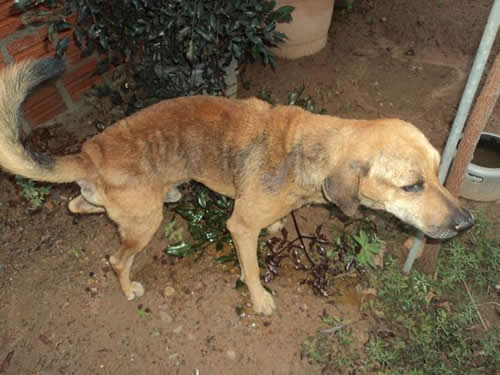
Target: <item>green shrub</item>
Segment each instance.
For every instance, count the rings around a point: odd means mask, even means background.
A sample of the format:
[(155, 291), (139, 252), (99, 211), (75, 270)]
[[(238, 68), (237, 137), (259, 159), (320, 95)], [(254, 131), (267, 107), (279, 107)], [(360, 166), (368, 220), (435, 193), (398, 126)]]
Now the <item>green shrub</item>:
[[(240, 65), (259, 59), (275, 67), (275, 59), (269, 48), (277, 45), (287, 37), (276, 30), (276, 22), (290, 22), (293, 7), (285, 6), (275, 9), (275, 0), (108, 0), (47, 0), (43, 2), (45, 8), (41, 9), (37, 0), (14, 0), (14, 6), (25, 13), (25, 18), (29, 24), (48, 24), (48, 38), (55, 41), (59, 32), (72, 29), (75, 41), (83, 48), (84, 55), (98, 50), (107, 56), (100, 65), (99, 70), (103, 71), (112, 63), (119, 63), (123, 58), (128, 65), (137, 85), (134, 89), (142, 89), (145, 102), (203, 92), (220, 95), (224, 89), (224, 69), (235, 59)], [(63, 38), (57, 42), (57, 54), (62, 56), (70, 41)], [(202, 80), (194, 79), (194, 71), (202, 69)], [(76, 13), (76, 23), (68, 23), (68, 17)]]

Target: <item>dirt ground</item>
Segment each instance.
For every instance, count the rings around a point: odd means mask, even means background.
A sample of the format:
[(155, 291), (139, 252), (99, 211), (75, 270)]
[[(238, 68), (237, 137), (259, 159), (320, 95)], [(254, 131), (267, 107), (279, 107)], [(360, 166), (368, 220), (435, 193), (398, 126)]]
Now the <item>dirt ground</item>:
[[(160, 231), (135, 263), (134, 276), (146, 286), (146, 295), (130, 303), (122, 296), (116, 279), (106, 259), (120, 242), (115, 227), (104, 215), (76, 216), (68, 214), (66, 204), (79, 190), (73, 185), (54, 186), (44, 206), (38, 210), (31, 210), (13, 177), (0, 173), (0, 374), (138, 374), (313, 374), (321, 371), (301, 356), (301, 343), (321, 326), (320, 316), (325, 312), (355, 321), (354, 336), (361, 346), (367, 342), (374, 327), (370, 319), (360, 312), (355, 280), (337, 281), (332, 297), (319, 297), (303, 282), (305, 275), (286, 267), (269, 286), (276, 292), (277, 312), (271, 317), (256, 316), (251, 310), (247, 293), (234, 287), (239, 271), (233, 264), (218, 264), (213, 260), (221, 254), (209, 249), (202, 255), (178, 259), (162, 254), (168, 242)], [(261, 89), (268, 89), (283, 103), (288, 92), (302, 85), (330, 115), (358, 118), (397, 117), (415, 123), (440, 150), (444, 145), (492, 2), (487, 0), (418, 0), (357, 0), (351, 12), (335, 11), (327, 45), (319, 54), (293, 61), (280, 60), (277, 72), (256, 63), (247, 70), (248, 88), (240, 88), (239, 97), (253, 96)], [(52, 150), (68, 151), (84, 136), (97, 131), (95, 125), (120, 116), (98, 101), (92, 111), (60, 119), (55, 129), (37, 132), (40, 136), (32, 142)], [(338, 224), (323, 207), (300, 209), (299, 219), (307, 230), (317, 223)], [(500, 204), (475, 204), (463, 201), (466, 206), (482, 209), (489, 218), (499, 220)], [(500, 132), (500, 112), (497, 108), (486, 130)], [(165, 224), (173, 214), (165, 207)], [(405, 233), (395, 233), (403, 241)], [(493, 54), (499, 51), (497, 40)]]

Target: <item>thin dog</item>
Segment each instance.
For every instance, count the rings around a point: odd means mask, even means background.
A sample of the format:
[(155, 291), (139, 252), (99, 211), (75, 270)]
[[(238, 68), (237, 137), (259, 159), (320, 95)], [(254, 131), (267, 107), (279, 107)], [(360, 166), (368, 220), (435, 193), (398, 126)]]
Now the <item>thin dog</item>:
[(80, 153), (56, 158), (40, 154), (23, 146), (19, 133), (21, 121), (20, 106), (28, 93), (41, 82), (57, 75), (64, 69), (62, 60), (46, 58), (36, 61), (29, 60), (8, 67), (0, 73), (0, 164), (5, 170), (31, 179), (55, 183), (76, 182), (81, 188), (81, 193), (68, 204), (73, 213), (105, 213), (118, 225), (122, 246), (110, 258), (110, 262), (119, 279), (122, 290), (129, 301), (144, 294), (141, 283), (130, 280), (130, 271), (135, 256), (145, 248), (162, 221), (164, 201), (180, 200), (179, 184), (194, 179), (215, 191), (235, 199), (234, 210), (227, 224), (237, 250), (241, 269), (241, 279), (248, 286), (254, 310), (258, 313), (271, 314), (275, 307), (272, 296), (261, 286), (256, 250), (259, 231), (285, 216), (292, 210), (310, 203), (335, 203), (346, 215), (354, 215), (360, 205), (389, 212), (433, 238), (446, 239), (471, 226), (475, 220), (439, 182), (437, 172), (440, 161), (439, 153), (416, 127), (399, 119), (349, 120), (331, 116), (312, 114), (296, 107), (272, 106), (258, 99), (236, 100), (205, 96), (186, 97), (162, 101), (118, 122), (82, 145)]

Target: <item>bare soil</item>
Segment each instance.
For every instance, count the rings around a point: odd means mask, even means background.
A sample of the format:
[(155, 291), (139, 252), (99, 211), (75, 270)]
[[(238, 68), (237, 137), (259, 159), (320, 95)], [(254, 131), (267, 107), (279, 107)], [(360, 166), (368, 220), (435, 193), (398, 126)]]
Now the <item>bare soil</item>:
[[(304, 281), (308, 276), (288, 265), (269, 286), (275, 291), (278, 310), (272, 317), (256, 316), (251, 309), (246, 291), (234, 288), (240, 270), (234, 264), (216, 264), (215, 258), (232, 250), (209, 249), (202, 254), (180, 259), (166, 256), (163, 251), (168, 243), (160, 230), (144, 253), (139, 256), (134, 267), (134, 277), (146, 286), (146, 295), (130, 303), (122, 296), (116, 279), (106, 259), (118, 246), (119, 240), (114, 224), (103, 215), (75, 216), (67, 213), (67, 202), (79, 191), (75, 185), (55, 185), (42, 208), (33, 211), (12, 176), (0, 175), (0, 374), (202, 374), (313, 374), (322, 371), (301, 356), (301, 343), (322, 325), (320, 317), (324, 312), (349, 319), (358, 345), (364, 345), (376, 328), (370, 317), (360, 312), (359, 278), (335, 279), (330, 297), (318, 297)], [(288, 92), (302, 85), (330, 115), (357, 118), (398, 117), (416, 124), (440, 150), (444, 146), (491, 4), (488, 0), (424, 0), (420, 1), (358, 0), (350, 12), (336, 10), (326, 47), (316, 55), (292, 61), (280, 60), (276, 72), (257, 63), (246, 70), (247, 88), (240, 84), (239, 97), (255, 96), (261, 89), (268, 89), (283, 103)], [(37, 147), (59, 153), (77, 150), (81, 140), (124, 115), (118, 110), (113, 110), (105, 100), (93, 99), (90, 111), (82, 110), (58, 120), (55, 128), (36, 130), (29, 139)], [(298, 211), (299, 221), (307, 233), (320, 223), (334, 228), (342, 225), (322, 207), (308, 207)], [(494, 221), (500, 216), (500, 204), (480, 204), (464, 201), (465, 206), (480, 209)], [(500, 132), (500, 111), (496, 110), (487, 127), (487, 131)], [(397, 231), (392, 234), (392, 248), (397, 250), (408, 234)], [(165, 224), (172, 219), (173, 213), (165, 206)], [(500, 50), (498, 40), (494, 47), (493, 56)], [(294, 230), (289, 221), (287, 226), (291, 234)]]

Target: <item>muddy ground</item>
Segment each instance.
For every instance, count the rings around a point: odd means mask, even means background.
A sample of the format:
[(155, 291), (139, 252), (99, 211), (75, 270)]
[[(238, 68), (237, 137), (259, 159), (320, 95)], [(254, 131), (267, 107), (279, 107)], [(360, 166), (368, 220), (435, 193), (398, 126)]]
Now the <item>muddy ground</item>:
[[(358, 278), (335, 281), (331, 297), (317, 297), (304, 281), (307, 275), (287, 266), (269, 286), (276, 292), (277, 312), (269, 318), (252, 314), (247, 293), (234, 287), (239, 271), (233, 264), (219, 264), (214, 261), (221, 253), (209, 248), (203, 255), (179, 259), (163, 255), (168, 242), (160, 230), (146, 251), (136, 259), (133, 275), (146, 286), (146, 295), (133, 303), (125, 300), (106, 258), (119, 244), (115, 226), (103, 215), (71, 216), (66, 208), (69, 199), (77, 194), (77, 187), (70, 185), (54, 186), (42, 209), (32, 210), (12, 177), (0, 173), (0, 374), (34, 374), (307, 374), (319, 373), (320, 369), (301, 357), (301, 343), (321, 326), (320, 316), (324, 312), (353, 320), (354, 337), (360, 345), (366, 343), (375, 328), (373, 322), (359, 311)], [(293, 61), (280, 60), (277, 72), (257, 64), (247, 70), (248, 89), (240, 85), (239, 97), (251, 96), (263, 89), (269, 90), (283, 103), (289, 91), (301, 86), (330, 114), (355, 118), (397, 117), (413, 122), (442, 150), (492, 2), (485, 0), (425, 0), (419, 1), (357, 0), (351, 12), (335, 12), (327, 46), (319, 54)], [(91, 110), (60, 119), (55, 129), (37, 132), (39, 138), (32, 141), (42, 147), (61, 152), (75, 148), (84, 136), (97, 132), (95, 124), (106, 124), (119, 115), (95, 98)], [(325, 208), (316, 207), (299, 210), (299, 221), (307, 232), (320, 222), (332, 227), (341, 225)], [(481, 209), (492, 220), (498, 220), (500, 204), (476, 204), (464, 201), (465, 206)], [(397, 251), (406, 234), (396, 229), (391, 235), (392, 250)], [(497, 108), (486, 130), (500, 132), (500, 113)], [(172, 219), (172, 213), (166, 206), (164, 225)], [(497, 41), (494, 54), (500, 49)]]

